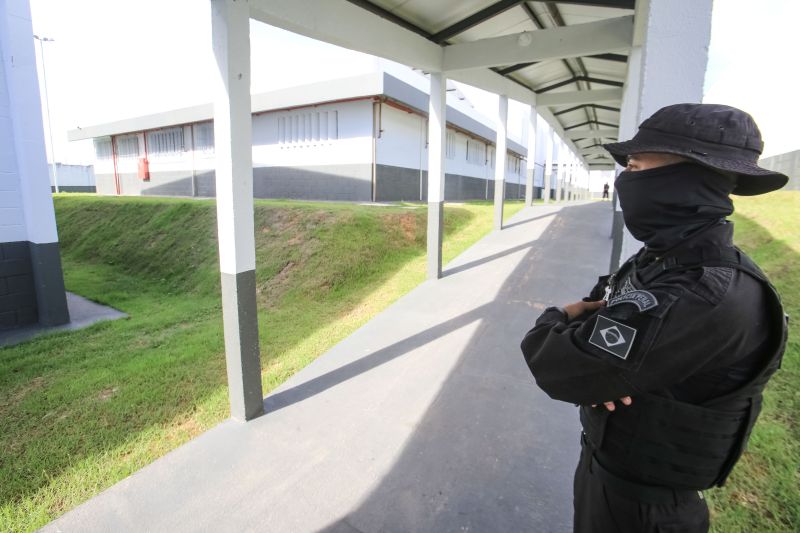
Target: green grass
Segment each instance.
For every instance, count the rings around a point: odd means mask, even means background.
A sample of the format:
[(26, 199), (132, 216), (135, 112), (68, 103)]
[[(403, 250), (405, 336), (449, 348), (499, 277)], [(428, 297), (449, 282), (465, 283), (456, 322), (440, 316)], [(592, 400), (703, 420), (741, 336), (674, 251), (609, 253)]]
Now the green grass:
[[(215, 204), (211, 201), (145, 198), (102, 198), (80, 195), (57, 195), (55, 202), (67, 289), (126, 312), (130, 318), (98, 324), (84, 330), (50, 335), (0, 350), (0, 531), (28, 531), (36, 529), (228, 417), (228, 409), (220, 303)], [(352, 204), (257, 201), (255, 209), (257, 284), (263, 383), (265, 394), (425, 279), (426, 207), (417, 205), (398, 207), (357, 206)], [(446, 263), (491, 230), (493, 208), (489, 201), (446, 206), (443, 256)], [(520, 201), (506, 204), (506, 217), (522, 208)]]
[(771, 380), (765, 392), (764, 408), (756, 425), (747, 450), (724, 487), (708, 492), (712, 516), (712, 531), (718, 533), (799, 531), (800, 524), (800, 429), (797, 416), (800, 411), (800, 334), (797, 329), (800, 317), (800, 193), (787, 191), (756, 197), (736, 197), (735, 240), (763, 269), (781, 294), (786, 311), (791, 317), (789, 342), (781, 368)]

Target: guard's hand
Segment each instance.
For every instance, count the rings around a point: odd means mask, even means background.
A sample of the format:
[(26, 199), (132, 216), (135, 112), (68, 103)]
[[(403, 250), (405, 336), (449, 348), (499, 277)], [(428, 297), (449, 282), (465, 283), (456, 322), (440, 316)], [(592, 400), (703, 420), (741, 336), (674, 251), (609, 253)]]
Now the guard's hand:
[(580, 301), (564, 306), (563, 308), (567, 315), (568, 320), (572, 320), (586, 312), (592, 312), (604, 306), (606, 302), (602, 299), (597, 301), (592, 301), (588, 302)]
[[(619, 399), (623, 405), (628, 406), (632, 404), (632, 399), (630, 396), (626, 396)], [(603, 404), (608, 411), (614, 411), (616, 407), (613, 401), (605, 402)], [(597, 404), (593, 404), (592, 407), (597, 407)]]

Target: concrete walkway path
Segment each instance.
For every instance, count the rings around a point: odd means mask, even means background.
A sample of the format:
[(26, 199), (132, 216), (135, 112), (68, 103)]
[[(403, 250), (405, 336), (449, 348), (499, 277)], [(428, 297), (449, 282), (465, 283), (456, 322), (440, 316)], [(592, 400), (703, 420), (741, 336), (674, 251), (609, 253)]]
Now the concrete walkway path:
[(526, 208), (507, 223), (507, 229), (490, 234), (450, 264), (441, 280), (423, 283), (264, 399), (267, 414), (247, 424), (227, 421), (124, 480), (47, 526), (44, 531), (96, 531), (453, 532), (566, 532), (571, 530), (571, 481), (578, 454), (578, 422), (575, 407), (550, 400), (536, 387), (519, 351), (519, 341), (545, 306), (569, 303), (585, 295), (600, 273), (608, 271), (611, 211), (608, 203), (593, 203)]

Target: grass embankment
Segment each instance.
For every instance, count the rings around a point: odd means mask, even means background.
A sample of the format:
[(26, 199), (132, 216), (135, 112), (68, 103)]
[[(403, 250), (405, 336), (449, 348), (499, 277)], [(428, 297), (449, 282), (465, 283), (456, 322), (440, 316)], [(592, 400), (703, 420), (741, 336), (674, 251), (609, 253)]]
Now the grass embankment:
[[(62, 194), (55, 201), (67, 289), (130, 314), (128, 319), (101, 323), (85, 330), (56, 334), (0, 350), (0, 531), (27, 531), (39, 527), (226, 418), (228, 410), (220, 299), (215, 207), (213, 202), (175, 199), (100, 198)], [(267, 393), (425, 278), (426, 209), (265, 201), (258, 201), (255, 208), (258, 303), (264, 389)], [(446, 206), (444, 260), (450, 260), (492, 228), (492, 204), (478, 203)], [(518, 201), (507, 205), (507, 217), (522, 206)]]
[(718, 533), (799, 531), (800, 527), (800, 430), (797, 417), (800, 410), (800, 268), (800, 192), (778, 192), (759, 197), (737, 197), (735, 201), (735, 240), (762, 268), (781, 294), (786, 311), (791, 317), (789, 342), (781, 368), (772, 379), (765, 392), (764, 408), (751, 438), (748, 449), (733, 472), (725, 487), (709, 492), (712, 514), (712, 531)]

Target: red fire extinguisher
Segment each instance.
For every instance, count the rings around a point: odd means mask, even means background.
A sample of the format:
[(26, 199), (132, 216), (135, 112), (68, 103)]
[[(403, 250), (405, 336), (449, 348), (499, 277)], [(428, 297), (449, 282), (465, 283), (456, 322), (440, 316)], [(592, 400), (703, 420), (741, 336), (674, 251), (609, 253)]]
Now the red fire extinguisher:
[(149, 163), (148, 159), (145, 157), (140, 157), (138, 160), (138, 178), (144, 181), (150, 181)]

